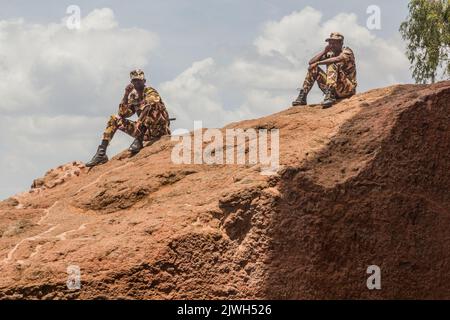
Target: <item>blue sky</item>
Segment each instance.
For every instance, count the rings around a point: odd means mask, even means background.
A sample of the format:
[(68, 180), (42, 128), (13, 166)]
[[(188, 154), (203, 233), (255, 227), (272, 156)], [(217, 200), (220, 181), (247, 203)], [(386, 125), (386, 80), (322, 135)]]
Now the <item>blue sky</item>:
[[(296, 90), (304, 76), (307, 60), (324, 46), (324, 39), (330, 31), (341, 31), (346, 37), (346, 45), (354, 49), (357, 59), (359, 91), (392, 84), (412, 82), (398, 28), (407, 15), (407, 1), (317, 1), (207, 0), (174, 1), (22, 1), (0, 1), (0, 73), (5, 80), (0, 84), (0, 125), (2, 129), (0, 140), (0, 199), (27, 189), (34, 178), (41, 176), (50, 168), (74, 160), (87, 161), (94, 153), (109, 114), (116, 112), (118, 102), (128, 81), (128, 73), (131, 68), (140, 67), (146, 71), (149, 83), (160, 91), (171, 115), (178, 118), (174, 128), (192, 128), (193, 120), (203, 120), (206, 127), (219, 127), (231, 121), (257, 117), (284, 109), (296, 95)], [(81, 10), (81, 30), (67, 30), (64, 20), (68, 5), (78, 5)], [(380, 8), (381, 30), (368, 30), (366, 26), (368, 5), (376, 5)], [(128, 146), (132, 139), (118, 133), (109, 151), (110, 156)], [(310, 97), (311, 103), (321, 100), (320, 92), (315, 88)]]

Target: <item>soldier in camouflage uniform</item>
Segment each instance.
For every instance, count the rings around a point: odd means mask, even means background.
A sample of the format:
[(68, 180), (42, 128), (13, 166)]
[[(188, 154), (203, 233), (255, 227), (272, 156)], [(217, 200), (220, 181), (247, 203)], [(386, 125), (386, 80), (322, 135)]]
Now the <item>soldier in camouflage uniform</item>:
[[(146, 79), (143, 71), (139, 69), (130, 72), (131, 83), (126, 87), (124, 96), (119, 106), (119, 111), (117, 115), (112, 115), (109, 120), (103, 135), (103, 140), (96, 153), (90, 162), (86, 163), (87, 168), (107, 162), (108, 158), (106, 154), (106, 149), (109, 143), (118, 129), (126, 133), (135, 138), (129, 150), (133, 154), (138, 152), (142, 149), (144, 141), (154, 141), (165, 135), (171, 135), (169, 117), (164, 103), (158, 93), (154, 88), (145, 86)], [(137, 113), (138, 120), (134, 121), (126, 119)]]
[[(357, 85), (356, 76), (356, 71), (355, 58), (352, 50), (347, 47), (343, 47), (344, 36), (334, 31), (326, 40), (328, 44), (325, 49), (310, 60), (308, 71), (298, 97), (292, 104), (294, 106), (307, 104), (307, 96), (315, 81), (326, 96), (322, 104), (325, 107), (330, 107), (339, 98), (344, 98), (349, 97), (355, 94)], [(319, 65), (326, 65), (326, 72), (319, 67)]]

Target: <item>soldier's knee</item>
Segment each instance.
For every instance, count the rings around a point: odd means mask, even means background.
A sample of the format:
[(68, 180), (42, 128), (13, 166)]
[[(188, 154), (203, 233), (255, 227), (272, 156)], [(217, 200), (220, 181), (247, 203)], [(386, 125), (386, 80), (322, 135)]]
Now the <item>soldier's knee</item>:
[(120, 116), (116, 114), (112, 114), (110, 117), (109, 121), (112, 123), (117, 124), (118, 124), (121, 119), (121, 117)]
[(320, 78), (321, 74), (324, 74), (324, 72), (322, 68), (318, 66), (313, 67), (310, 71), (312, 76), (314, 80), (318, 80), (316, 79)]
[(318, 71), (319, 67), (317, 66), (313, 66), (315, 67), (309, 67), (308, 70), (312, 75), (316, 75)]
[(120, 117), (117, 115), (113, 115), (115, 114), (111, 115), (108, 121), (108, 127), (112, 128), (116, 128), (120, 126)]

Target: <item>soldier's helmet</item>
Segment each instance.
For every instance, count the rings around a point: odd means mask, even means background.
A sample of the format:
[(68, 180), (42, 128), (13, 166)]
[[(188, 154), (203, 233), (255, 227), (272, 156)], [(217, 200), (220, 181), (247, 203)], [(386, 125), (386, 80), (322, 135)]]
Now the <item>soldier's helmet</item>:
[(334, 40), (338, 40), (343, 42), (344, 40), (344, 36), (341, 34), (337, 32), (332, 32), (329, 37), (324, 41)]
[(145, 80), (145, 76), (144, 72), (140, 69), (136, 69), (130, 72), (130, 79), (132, 80), (136, 79), (141, 80)]

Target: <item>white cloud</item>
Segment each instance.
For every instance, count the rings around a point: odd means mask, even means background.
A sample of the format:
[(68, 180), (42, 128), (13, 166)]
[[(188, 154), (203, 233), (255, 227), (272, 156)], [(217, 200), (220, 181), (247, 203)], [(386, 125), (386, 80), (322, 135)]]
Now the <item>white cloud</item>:
[[(77, 115), (33, 116), (23, 115), (25, 116), (0, 116), (0, 125), (3, 129), (0, 138), (0, 160), (1, 174), (0, 195), (6, 195), (23, 191), (30, 185), (33, 179), (41, 176), (49, 169), (64, 163), (76, 160), (87, 161), (93, 154), (101, 138), (101, 134), (105, 126), (107, 117), (103, 116), (94, 117)], [(113, 155), (127, 147), (132, 142), (124, 133), (118, 132), (111, 145), (109, 154)]]
[(219, 90), (224, 90), (217, 83), (221, 76), (213, 58), (209, 58), (193, 63), (191, 66), (173, 80), (160, 84), (160, 92), (170, 111), (174, 112), (177, 116), (177, 121), (175, 126), (179, 128), (192, 128), (194, 120), (203, 120), (203, 127), (215, 127), (227, 122), (241, 118), (243, 115), (248, 114), (245, 110), (226, 110), (220, 101)]
[[(61, 23), (41, 24), (31, 24), (22, 19), (0, 21), (0, 39), (3, 44), (0, 48), (0, 73), (2, 77), (0, 84), (0, 124), (2, 131), (0, 138), (0, 160), (1, 174), (0, 197), (23, 190), (30, 185), (33, 179), (40, 176), (53, 166), (74, 160), (89, 160), (96, 148), (109, 115), (115, 112), (124, 88), (129, 81), (128, 74), (132, 68), (145, 68), (159, 44), (157, 35), (147, 30), (135, 28), (120, 28), (111, 9), (105, 8), (92, 11), (81, 22), (81, 30), (69, 30), (63, 19)], [(110, 155), (126, 147), (130, 142), (119, 132), (112, 144)]]
[(360, 85), (358, 89), (364, 91), (370, 88), (379, 87), (410, 80), (408, 69), (409, 63), (404, 54), (403, 43), (399, 37), (387, 40), (378, 37), (362, 25), (358, 25), (357, 16), (353, 13), (341, 13), (326, 21), (322, 21), (322, 14), (309, 6), (302, 10), (283, 17), (280, 21), (267, 23), (263, 30), (263, 34), (255, 40), (255, 45), (260, 55), (271, 57), (278, 55), (282, 57), (292, 65), (283, 69), (285, 75), (285, 83), (292, 82), (290, 75), (294, 70), (298, 72), (299, 79), (305, 75), (307, 63), (311, 57), (325, 46), (324, 40), (332, 31), (337, 31), (345, 35), (345, 45), (351, 47), (355, 53), (358, 72), (358, 81)]
[(292, 83), (295, 83), (299, 81), (299, 77), (298, 72), (294, 69), (288, 69), (285, 64), (275, 65), (257, 61), (251, 61), (238, 58), (230, 65), (227, 74), (232, 77), (232, 81), (242, 86), (252, 86), (250, 87), (266, 90), (284, 90), (288, 89), (292, 90)]
[(263, 34), (257, 38), (254, 42), (259, 54), (263, 56), (272, 56), (278, 53), (296, 66), (299, 62), (306, 62), (307, 57), (311, 55), (316, 48), (322, 45), (325, 34), (319, 27), (322, 17), (322, 13), (310, 7), (307, 7), (299, 12), (294, 12), (289, 15), (284, 17), (279, 21), (272, 21), (267, 23), (263, 30)]
[[(139, 67), (146, 69), (153, 54), (158, 53), (159, 40), (157, 34), (138, 28), (120, 28), (111, 8), (93, 10), (81, 22), (81, 30), (69, 30), (63, 22), (44, 25), (27, 23), (22, 19), (0, 21), (0, 40), (4, 45), (0, 46), (0, 73), (3, 79), (0, 83), (0, 124), (2, 131), (0, 138), (0, 160), (1, 174), (0, 197), (23, 190), (36, 178), (55, 165), (73, 160), (89, 160), (96, 148), (109, 115), (115, 112), (131, 69)], [(403, 53), (403, 43), (400, 38), (382, 39), (359, 24), (355, 14), (341, 13), (327, 20), (323, 20), (323, 14), (309, 6), (275, 21), (268, 21), (253, 42), (253, 51), (233, 57), (230, 63), (219, 63), (212, 56), (196, 62), (172, 80), (156, 85), (167, 105), (171, 116), (178, 117), (172, 128), (192, 128), (193, 120), (202, 120), (206, 127), (220, 127), (230, 122), (266, 115), (288, 107), (294, 98), (305, 74), (308, 60), (325, 45), (324, 40), (332, 30), (345, 34), (347, 44), (354, 50), (357, 60), (359, 91), (410, 80), (408, 62)], [(132, 140), (118, 132), (109, 151), (110, 156), (128, 146)], [(310, 102), (320, 102), (321, 93), (316, 87), (308, 98)]]
[[(392, 39), (381, 39), (358, 23), (356, 14), (350, 13), (341, 13), (324, 22), (322, 13), (310, 7), (306, 7), (302, 10), (294, 12), (277, 21), (267, 22), (254, 42), (255, 49), (251, 57), (235, 57), (231, 64), (217, 65), (211, 57), (195, 63), (174, 80), (164, 83), (161, 87), (163, 94), (167, 97), (168, 105), (183, 119), (177, 126), (192, 128), (192, 119), (205, 119), (209, 126), (221, 126), (230, 121), (237, 121), (242, 119), (263, 116), (287, 107), (296, 96), (296, 88), (300, 87), (306, 73), (308, 62), (313, 55), (326, 46), (325, 40), (331, 32), (338, 31), (345, 35), (346, 45), (352, 48), (355, 53), (358, 72), (359, 92), (378, 87), (410, 81), (409, 64), (403, 52), (403, 44), (399, 37)], [(308, 98), (310, 102), (320, 102), (323, 94), (315, 87)], [(225, 104), (228, 95), (241, 96), (240, 103), (236, 105)]]
[(118, 24), (114, 17), (114, 14), (112, 10), (108, 8), (102, 9), (96, 9), (89, 13), (83, 20), (81, 24), (81, 32), (88, 32), (92, 30), (110, 30), (116, 28)]
[(63, 113), (100, 115), (115, 107), (125, 85), (130, 69), (147, 66), (151, 54), (158, 45), (158, 37), (151, 32), (141, 29), (123, 29), (118, 26), (111, 9), (105, 8), (92, 11), (81, 22), (81, 30), (69, 30), (64, 23), (44, 25), (26, 23), (23, 19), (0, 21), (0, 38), (5, 45), (0, 46), (0, 72), (5, 80), (0, 83), (0, 112), (11, 114), (22, 112), (30, 114), (47, 114)]

